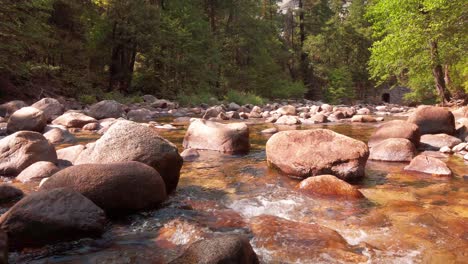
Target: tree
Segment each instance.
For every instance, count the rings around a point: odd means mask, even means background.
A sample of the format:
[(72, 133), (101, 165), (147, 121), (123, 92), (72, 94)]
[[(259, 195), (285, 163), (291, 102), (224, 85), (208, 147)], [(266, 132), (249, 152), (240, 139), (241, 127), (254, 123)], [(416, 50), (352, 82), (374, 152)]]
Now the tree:
[(466, 25), (468, 2), (461, 0), (404, 0), (400, 1), (388, 0), (374, 0), (368, 11), (368, 18), (373, 23), (374, 35), (376, 39), (371, 49), (372, 53), (369, 64), (372, 77), (377, 80), (385, 81), (395, 76), (399, 83), (409, 85), (414, 91), (413, 98), (425, 93), (434, 87), (441, 103), (447, 103), (451, 97), (451, 93), (458, 93), (464, 89), (454, 83), (462, 83), (458, 80), (453, 82), (451, 77), (460, 76), (462, 71), (467, 68), (466, 61), (467, 32)]

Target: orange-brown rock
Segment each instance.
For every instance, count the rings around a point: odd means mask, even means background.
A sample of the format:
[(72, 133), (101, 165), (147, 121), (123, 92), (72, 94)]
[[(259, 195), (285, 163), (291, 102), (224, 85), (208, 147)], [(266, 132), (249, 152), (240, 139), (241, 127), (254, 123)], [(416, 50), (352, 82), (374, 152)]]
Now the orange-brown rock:
[(452, 172), (444, 162), (436, 158), (425, 155), (418, 155), (413, 159), (409, 165), (403, 169), (409, 171), (414, 171), (437, 176), (451, 176)]
[(408, 118), (408, 122), (418, 125), (421, 134), (435, 134), (444, 133), (449, 135), (453, 135), (455, 131), (455, 121), (454, 116), (451, 112), (446, 109), (442, 107), (428, 106), (421, 106)]
[(395, 162), (404, 161), (411, 161), (416, 154), (416, 150), (412, 142), (407, 139), (403, 138), (390, 138), (384, 140), (373, 146), (370, 150), (370, 154), (369, 159), (373, 160), (388, 161), (397, 161)]
[(393, 120), (383, 124), (377, 128), (375, 132), (370, 137), (368, 144), (370, 148), (384, 140), (391, 138), (402, 138), (410, 140), (416, 148), (419, 144), (421, 135), (418, 126), (412, 123), (407, 122), (400, 120)]
[(319, 176), (310, 177), (304, 180), (299, 184), (299, 188), (302, 192), (313, 195), (324, 196), (338, 197), (345, 198), (362, 198), (364, 197), (360, 191), (352, 185), (332, 175), (321, 175)]

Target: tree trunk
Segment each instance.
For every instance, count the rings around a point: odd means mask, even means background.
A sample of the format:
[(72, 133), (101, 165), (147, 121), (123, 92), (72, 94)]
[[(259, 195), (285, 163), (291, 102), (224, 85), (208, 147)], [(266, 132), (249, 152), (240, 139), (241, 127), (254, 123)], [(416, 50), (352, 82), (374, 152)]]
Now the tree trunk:
[(433, 65), (432, 68), (432, 73), (435, 81), (436, 89), (443, 105), (449, 102), (451, 97), (450, 91), (447, 89), (445, 80), (444, 78), (445, 76), (443, 68), (439, 61), (438, 46), (436, 41), (431, 41), (430, 46), (431, 44), (431, 56)]

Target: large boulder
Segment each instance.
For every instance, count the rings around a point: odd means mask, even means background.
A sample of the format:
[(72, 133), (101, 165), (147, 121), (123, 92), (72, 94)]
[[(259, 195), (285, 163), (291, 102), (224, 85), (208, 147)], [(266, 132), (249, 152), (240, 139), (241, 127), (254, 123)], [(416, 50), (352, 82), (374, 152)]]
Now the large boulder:
[(268, 141), (266, 145), (267, 162), (274, 167), (289, 175), (302, 178), (326, 174), (331, 174), (345, 180), (355, 179), (364, 176), (364, 168), (369, 155), (369, 151), (367, 145), (362, 142), (326, 129), (314, 129), (316, 130), (288, 131), (280, 132), (272, 136)]
[(16, 200), (20, 198), (24, 195), (22, 190), (19, 189), (14, 186), (13, 186), (9, 184), (3, 183), (1, 184), (0, 185), (0, 201), (1, 203), (5, 202), (9, 202), (13, 200)]
[(300, 182), (299, 189), (303, 192), (309, 194), (321, 196), (325, 196), (343, 198), (351, 198), (349, 199), (363, 198), (364, 197), (360, 191), (350, 184), (332, 175), (322, 175), (318, 176), (310, 177)]
[(391, 138), (402, 138), (410, 140), (416, 148), (419, 144), (421, 135), (418, 126), (412, 123), (407, 122), (400, 120), (394, 120), (385, 123), (379, 126), (376, 130), (371, 136), (368, 143), (369, 147), (372, 148), (373, 146), (378, 144), (384, 140)]
[(442, 148), (443, 147), (447, 147), (451, 148), (463, 142), (458, 138), (450, 135), (444, 134), (427, 134), (421, 136), (420, 144), (420, 148), (427, 150), (438, 150)]
[(76, 138), (73, 134), (71, 134), (68, 130), (57, 127), (53, 127), (45, 133), (44, 132), (44, 137), (52, 144), (54, 144), (75, 143), (77, 139)]
[(57, 156), (54, 147), (40, 134), (36, 132), (26, 131), (21, 131), (13, 134), (0, 140), (0, 175), (9, 176), (16, 176), (23, 170), (32, 164), (39, 161), (49, 161), (55, 163), (57, 162)]
[(78, 112), (68, 112), (58, 117), (58, 118), (52, 121), (52, 124), (56, 125), (60, 125), (64, 126), (68, 128), (81, 128), (85, 125), (89, 123), (94, 123), (98, 121), (95, 118), (88, 116)]
[(239, 235), (219, 235), (212, 238), (204, 239), (194, 243), (179, 257), (169, 264), (250, 264), (258, 264), (259, 262), (258, 258), (247, 238)]
[(59, 169), (54, 163), (47, 161), (40, 161), (31, 165), (21, 172), (16, 178), (19, 181), (23, 182), (23, 183), (32, 181), (36, 181), (38, 182), (45, 178), (49, 177), (55, 173), (59, 171)]
[(139, 162), (131, 161), (127, 162), (104, 164), (88, 164), (78, 165), (66, 168), (57, 173), (52, 176), (41, 186), (41, 190), (49, 190), (57, 188), (66, 187), (74, 190), (82, 194), (108, 213), (122, 213), (150, 209), (160, 205), (167, 197), (164, 181), (156, 170), (149, 166)]
[(416, 111), (408, 118), (408, 122), (416, 124), (419, 127), (421, 134), (436, 134), (443, 133), (453, 135), (455, 131), (455, 121), (454, 116), (451, 112), (446, 109), (442, 107), (426, 106), (421, 106), (416, 109)]
[(409, 165), (404, 168), (404, 170), (409, 171), (414, 171), (422, 173), (429, 174), (437, 176), (451, 176), (452, 172), (444, 162), (436, 158), (422, 154), (417, 156), (411, 161)]
[(114, 118), (118, 118), (124, 116), (125, 112), (123, 105), (113, 100), (105, 100), (97, 103), (91, 106), (88, 111), (88, 115), (96, 119)]
[(23, 107), (15, 112), (11, 115), (8, 121), (7, 130), (8, 133), (13, 133), (19, 131), (31, 131), (42, 132), (47, 123), (47, 120), (45, 116), (42, 111), (37, 109), (33, 107)]
[(128, 121), (118, 121), (113, 124), (102, 137), (92, 144), (88, 144), (75, 161), (75, 165), (81, 164), (100, 163), (109, 163), (129, 161), (138, 161), (146, 164), (156, 169), (162, 177), (166, 185), (167, 192), (171, 193), (177, 186), (183, 161), (179, 154), (176, 146), (167, 140), (161, 137), (156, 130), (134, 122)]
[(388, 161), (393, 161), (397, 162), (410, 161), (413, 159), (416, 154), (416, 149), (411, 141), (407, 139), (403, 138), (390, 138), (384, 140), (373, 146), (370, 150), (370, 154), (369, 159), (373, 160)]
[(17, 249), (28, 247), (42, 246), (46, 244), (62, 241), (67, 241), (90, 236), (100, 235), (104, 230), (106, 220), (104, 211), (88, 199), (79, 193), (65, 188), (60, 188), (49, 191), (32, 193), (21, 200), (0, 217), (0, 226), (8, 235), (10, 248)]
[(245, 123), (234, 123), (224, 124), (216, 122), (199, 119), (195, 119), (190, 125), (184, 138), (183, 144), (184, 148), (190, 148), (202, 150), (212, 150), (227, 153), (243, 153), (248, 152), (250, 147), (249, 138), (249, 129)]
[(284, 115), (280, 117), (279, 117), (275, 123), (275, 124), (282, 125), (293, 125), (300, 124), (301, 122), (297, 117), (288, 115)]
[(16, 101), (11, 101), (0, 105), (0, 116), (7, 117), (9, 116), (18, 110), (24, 107), (26, 107), (29, 105), (24, 102), (25, 101), (15, 100)]
[(48, 121), (51, 121), (57, 117), (63, 114), (65, 109), (63, 105), (56, 99), (52, 98), (44, 98), (39, 101), (35, 103), (31, 106), (42, 111)]

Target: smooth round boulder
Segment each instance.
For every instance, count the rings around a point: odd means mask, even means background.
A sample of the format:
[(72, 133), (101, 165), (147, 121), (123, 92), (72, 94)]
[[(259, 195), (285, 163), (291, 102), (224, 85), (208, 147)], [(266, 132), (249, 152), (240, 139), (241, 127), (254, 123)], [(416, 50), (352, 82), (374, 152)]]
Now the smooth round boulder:
[(68, 112), (58, 117), (54, 120), (53, 119), (52, 124), (56, 125), (60, 125), (64, 126), (68, 128), (81, 128), (85, 125), (89, 123), (95, 123), (98, 121), (92, 117), (83, 114), (78, 112)]
[(285, 105), (287, 106), (283, 106), (276, 110), (278, 114), (283, 115), (296, 115), (296, 109), (295, 107), (290, 105)]
[(47, 123), (47, 120), (43, 112), (33, 107), (23, 107), (15, 112), (11, 115), (8, 121), (7, 128), (7, 133), (11, 134), (18, 131), (31, 131), (42, 132)]
[(421, 135), (418, 126), (412, 123), (400, 120), (393, 120), (383, 124), (379, 126), (371, 136), (368, 142), (369, 147), (371, 148), (376, 145), (385, 140), (391, 138), (402, 138), (410, 140), (416, 148), (419, 144)]
[(357, 179), (363, 177), (365, 165), (369, 155), (369, 151), (367, 145), (362, 142), (326, 129), (316, 129), (314, 130), (300, 130), (282, 131), (272, 136), (268, 141), (266, 145), (266, 152), (268, 164), (278, 169), (284, 173), (290, 176), (302, 178), (313, 176), (328, 174), (336, 175), (339, 179), (348, 180)]
[(127, 114), (127, 116), (128, 120), (138, 122), (148, 122), (153, 120), (157, 117), (157, 113), (144, 108), (140, 109), (138, 109), (130, 110)]
[(364, 197), (361, 192), (352, 185), (332, 175), (322, 175), (310, 177), (302, 181), (299, 185), (299, 189), (304, 193), (313, 195), (343, 198), (356, 199), (362, 198)]
[(384, 140), (373, 146), (370, 150), (370, 154), (369, 159), (373, 160), (388, 161), (393, 161), (397, 162), (410, 161), (415, 157), (416, 153), (416, 149), (411, 141), (407, 139), (403, 138), (390, 138)]
[(25, 101), (18, 100), (14, 100), (16, 101), (11, 101), (0, 105), (0, 116), (4, 117), (8, 117), (9, 116), (18, 110), (24, 107), (26, 107), (29, 105), (24, 102)]
[(44, 114), (47, 120), (50, 121), (63, 114), (65, 109), (63, 105), (56, 99), (52, 98), (44, 98), (30, 106), (43, 111)]
[(442, 148), (443, 147), (447, 147), (451, 148), (463, 142), (458, 138), (450, 135), (444, 134), (426, 134), (421, 136), (420, 144), (420, 148), (426, 150), (438, 150)]
[(85, 149), (81, 151), (74, 164), (107, 163), (130, 161), (138, 161), (146, 164), (156, 169), (163, 179), (166, 185), (166, 190), (169, 194), (175, 189), (178, 183), (183, 160), (179, 155), (177, 147), (173, 144), (159, 135), (155, 129), (130, 121), (117, 121), (111, 126), (103, 136), (94, 143), (87, 145)]
[(76, 137), (67, 130), (56, 127), (49, 129), (46, 133), (43, 134), (46, 139), (52, 144), (57, 144), (74, 143), (77, 141)]
[(0, 175), (7, 176), (16, 176), (23, 170), (34, 163), (41, 161), (49, 161), (53, 163), (57, 163), (57, 155), (53, 146), (40, 133), (28, 131), (21, 131), (15, 133), (0, 140)]
[(105, 212), (88, 199), (76, 191), (64, 188), (53, 189), (55, 190), (35, 192), (22, 199), (0, 217), (0, 226), (8, 235), (10, 249), (21, 249), (27, 247), (37, 247), (61, 241), (68, 241), (86, 237), (92, 237), (97, 236), (103, 233), (106, 221)]
[(258, 264), (259, 262), (258, 258), (247, 238), (239, 235), (219, 235), (211, 238), (200, 240), (194, 243), (179, 257), (169, 264), (220, 264), (224, 263), (228, 264)]
[(123, 105), (113, 100), (103, 100), (91, 106), (88, 111), (87, 114), (92, 117), (96, 119), (114, 118), (118, 118), (124, 116), (125, 112)]
[(64, 169), (51, 176), (40, 188), (42, 190), (48, 190), (65, 187), (72, 189), (82, 194), (108, 213), (118, 214), (155, 208), (163, 202), (167, 197), (164, 181), (155, 169), (145, 164), (139, 162), (131, 161), (127, 162), (104, 164), (87, 164), (72, 166)]
[(3, 183), (4, 184), (0, 184), (0, 202), (9, 202), (20, 198), (24, 195), (22, 190), (19, 189), (9, 184)]
[(280, 125), (294, 125), (299, 124), (301, 123), (299, 119), (297, 117), (288, 115), (283, 115), (276, 120), (275, 124)]
[(436, 158), (430, 156), (424, 155), (418, 155), (411, 161), (409, 165), (404, 168), (404, 170), (409, 171), (413, 171), (422, 173), (429, 174), (436, 176), (451, 176), (452, 172), (444, 162)]
[(446, 109), (442, 107), (428, 106), (419, 106), (408, 119), (408, 122), (416, 124), (419, 128), (421, 134), (435, 134), (444, 133), (449, 135), (453, 135), (455, 131), (455, 121), (454, 116), (451, 112)]
[(369, 115), (355, 115), (351, 117), (351, 122), (359, 122), (366, 123), (377, 122), (377, 119)]
[(31, 165), (22, 171), (16, 178), (19, 181), (24, 183), (26, 182), (35, 181), (39, 182), (44, 178), (50, 177), (52, 175), (60, 170), (54, 163), (46, 161), (40, 161)]
[(187, 149), (190, 148), (201, 150), (211, 150), (226, 153), (236, 154), (237, 153), (244, 153), (248, 152), (250, 148), (249, 135), (249, 129), (245, 123), (232, 123), (226, 124), (200, 119), (195, 119), (190, 125), (185, 135), (183, 143), (183, 147)]

